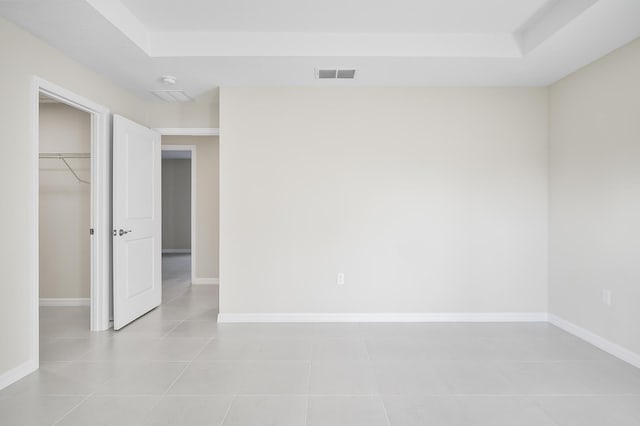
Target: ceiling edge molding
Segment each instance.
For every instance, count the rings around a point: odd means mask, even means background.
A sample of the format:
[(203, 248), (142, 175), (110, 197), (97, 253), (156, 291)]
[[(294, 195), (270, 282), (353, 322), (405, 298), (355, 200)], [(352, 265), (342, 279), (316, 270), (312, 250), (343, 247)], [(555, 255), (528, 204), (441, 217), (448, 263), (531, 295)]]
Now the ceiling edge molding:
[(148, 55), (150, 50), (150, 33), (143, 23), (126, 7), (125, 7), (120, 0), (84, 0), (92, 7)]
[(388, 57), (480, 58), (522, 58), (521, 45), (513, 33), (390, 33), (386, 34), (366, 33), (303, 33), (281, 32), (152, 32), (119, 0), (84, 0), (150, 57), (233, 57), (244, 56), (267, 57), (311, 57), (315, 56)]
[(509, 33), (448, 34), (440, 33), (396, 33), (384, 34), (362, 33), (263, 33), (256, 32), (236, 33), (213, 32), (197, 33), (151, 32), (151, 49), (149, 53), (153, 57), (178, 57), (185, 56), (196, 57), (203, 56), (216, 57), (223, 56), (288, 57), (292, 56), (305, 57), (323, 56), (378, 57), (502, 58), (521, 58), (522, 54), (520, 47), (513, 35)]
[(119, 0), (84, 0), (150, 57), (343, 57), (422, 57), (445, 58), (521, 58), (542, 44), (595, 4), (605, 0), (550, 0), (513, 33), (318, 33), (272, 32), (152, 32)]
[(548, 3), (537, 12), (521, 27), (514, 34), (520, 42), (522, 51), (525, 55), (543, 43), (596, 3), (602, 0), (556, 0)]

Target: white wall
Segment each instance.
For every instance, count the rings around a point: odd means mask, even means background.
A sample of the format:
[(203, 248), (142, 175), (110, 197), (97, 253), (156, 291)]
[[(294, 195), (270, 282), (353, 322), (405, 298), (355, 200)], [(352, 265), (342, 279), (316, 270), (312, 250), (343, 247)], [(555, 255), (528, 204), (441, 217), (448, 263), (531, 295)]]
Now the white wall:
[(219, 146), (218, 137), (208, 136), (162, 136), (162, 145), (196, 145), (195, 165), (196, 169), (196, 222), (195, 226), (196, 234), (196, 264), (195, 279), (208, 281), (217, 280), (219, 276)]
[[(40, 159), (39, 225), (40, 275), (40, 298), (90, 298), (90, 185), (79, 183), (62, 161), (55, 159)], [(40, 131), (40, 152), (70, 152), (91, 153), (91, 118), (89, 114), (63, 104), (52, 104), (42, 103), (40, 107), (39, 115)], [(90, 159), (68, 159), (67, 161), (83, 180), (90, 181)]]
[[(221, 220), (220, 313), (544, 312), (547, 308), (547, 93), (545, 88), (222, 88), (220, 109), (221, 137)], [(336, 273), (346, 273), (346, 286), (336, 286)]]
[(172, 249), (191, 250), (191, 159), (162, 159), (162, 250)]
[[(550, 89), (550, 141), (551, 145), (550, 178), (550, 312), (640, 354), (640, 66), (640, 39), (554, 84)], [(602, 289), (612, 290), (612, 306), (606, 306), (602, 300)]]

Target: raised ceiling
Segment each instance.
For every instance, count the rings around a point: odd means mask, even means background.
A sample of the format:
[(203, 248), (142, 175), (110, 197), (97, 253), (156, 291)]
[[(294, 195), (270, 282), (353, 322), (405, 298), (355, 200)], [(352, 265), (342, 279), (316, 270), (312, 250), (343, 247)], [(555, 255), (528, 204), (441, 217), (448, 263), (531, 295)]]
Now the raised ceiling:
[(218, 0), (214, 1), (198, 0), (120, 0), (150, 31), (275, 32), (396, 32), (400, 33), (443, 32), (447, 33), (470, 32), (513, 32), (546, 4), (549, 0), (456, 0), (436, 1), (414, 0), (313, 0), (277, 0), (267, 1), (245, 0)]
[[(153, 99), (149, 91), (164, 88), (159, 77), (170, 73), (179, 79), (175, 87), (194, 98), (218, 86), (258, 85), (373, 86), (543, 86), (554, 82), (575, 70), (640, 36), (640, 0), (314, 0), (0, 0), (0, 14), (93, 69), (143, 97)], [(316, 80), (314, 70), (319, 68), (354, 68), (358, 70), (356, 80)]]

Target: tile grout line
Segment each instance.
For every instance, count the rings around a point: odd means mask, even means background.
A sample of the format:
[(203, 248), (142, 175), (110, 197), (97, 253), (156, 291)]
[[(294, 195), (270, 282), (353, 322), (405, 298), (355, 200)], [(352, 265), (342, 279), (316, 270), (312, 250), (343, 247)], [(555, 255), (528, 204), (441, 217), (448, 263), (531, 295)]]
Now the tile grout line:
[[(238, 389), (234, 394), (233, 392), (232, 398), (226, 411), (224, 416), (221, 421), (219, 426), (224, 426), (224, 424), (233, 406), (238, 398), (239, 394), (239, 387)], [(243, 374), (247, 373), (245, 372), (247, 371), (243, 370)]]
[(215, 339), (215, 336), (208, 339), (208, 340), (202, 348), (197, 353), (189, 362), (189, 366), (191, 366), (198, 358), (205, 350)]
[(157, 401), (149, 408), (143, 417), (142, 420), (143, 421), (151, 414), (156, 407), (160, 404), (162, 400), (177, 381), (180, 377), (181, 378), (184, 373), (188, 367), (190, 363), (186, 363), (186, 364), (177, 376), (171, 383), (163, 393), (159, 395), (154, 395), (158, 397)]
[(383, 408), (383, 410), (385, 417), (388, 426), (391, 426), (391, 424), (386, 405), (382, 396), (383, 395), (378, 395), (377, 397), (379, 398)]
[(363, 339), (365, 350), (367, 357), (368, 362), (371, 369), (372, 375), (376, 384), (377, 396), (382, 406), (386, 421), (388, 426), (391, 426), (391, 424), (386, 405), (384, 401), (383, 396), (380, 391), (380, 387), (377, 379), (373, 370), (373, 362), (370, 355), (369, 349), (367, 345), (366, 340)]
[[(205, 344), (190, 361), (186, 362), (184, 367), (163, 393), (159, 396), (156, 402), (148, 411), (143, 419), (148, 417), (153, 411), (161, 402), (164, 397), (168, 394), (171, 389), (184, 374), (188, 368), (192, 365), (193, 361), (199, 356), (213, 339), (211, 339), (205, 343)], [(173, 328), (166, 334), (168, 334), (185, 321), (182, 320)], [(161, 341), (165, 339), (166, 335), (159, 339)]]
[(58, 424), (68, 416), (74, 411), (87, 401), (90, 397), (94, 396), (95, 392), (92, 392), (83, 399), (77, 404), (69, 410), (58, 420), (53, 423), (54, 426)]
[(177, 324), (160, 337), (159, 341), (160, 340), (165, 340), (171, 332), (172, 332), (185, 322), (185, 320), (179, 320)]
[[(160, 399), (168, 394), (171, 389), (184, 374), (188, 368), (192, 365), (194, 361), (206, 348), (214, 339), (211, 337), (195, 355), (191, 360), (186, 362), (184, 367), (177, 376), (171, 383), (165, 391), (161, 396)], [(184, 321), (180, 322), (181, 325)], [(163, 338), (159, 340), (165, 340)]]
[(219, 426), (223, 426), (230, 412), (232, 407), (236, 400), (238, 396), (237, 394), (233, 395), (232, 396), (231, 401), (230, 401), (226, 411), (219, 425)]
[[(305, 426), (308, 426), (308, 421), (309, 423), (308, 416), (309, 403), (310, 395), (310, 389), (312, 364), (313, 360), (309, 360), (309, 364), (307, 382), (307, 391), (305, 397), (306, 398), (305, 403), (305, 411), (304, 415), (305, 421)], [(313, 346), (312, 348), (312, 352), (311, 356), (313, 359)]]
[[(204, 350), (213, 338), (210, 338), (190, 361), (184, 362), (184, 366), (180, 372), (161, 395), (152, 395), (157, 396), (157, 400), (149, 409), (145, 414), (141, 421), (142, 422), (151, 415), (154, 409), (160, 405), (164, 397), (166, 397), (171, 389), (184, 374), (188, 368), (192, 365), (194, 359), (198, 357)], [(176, 324), (158, 339), (158, 341), (165, 341), (170, 333), (172, 332), (187, 320), (183, 319), (181, 320), (176, 320)], [(166, 304), (171, 303), (171, 301), (177, 300), (185, 295), (189, 291), (185, 291), (184, 293), (166, 302)], [(174, 361), (177, 363), (183, 363), (183, 361)]]
[(312, 369), (314, 358), (315, 348), (318, 342), (317, 330), (318, 326), (317, 325), (314, 327), (315, 331), (313, 335), (313, 339), (311, 342), (311, 351), (310, 355), (307, 382), (307, 387), (306, 385), (307, 391), (305, 397), (305, 409), (304, 414), (305, 422), (305, 426), (308, 426), (309, 421), (308, 417), (308, 413), (310, 397), (310, 389)]
[(553, 415), (544, 408), (540, 402), (536, 400), (532, 400), (530, 396), (526, 396), (528, 397), (521, 397), (536, 407), (550, 419), (555, 425), (556, 426), (561, 426), (561, 425)]

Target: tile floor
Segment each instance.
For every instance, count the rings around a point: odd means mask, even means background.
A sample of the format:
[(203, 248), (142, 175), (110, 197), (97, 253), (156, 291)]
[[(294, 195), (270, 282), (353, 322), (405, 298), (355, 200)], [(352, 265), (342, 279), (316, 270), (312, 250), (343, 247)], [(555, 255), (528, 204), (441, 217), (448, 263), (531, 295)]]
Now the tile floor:
[(547, 324), (216, 324), (217, 286), (190, 287), (184, 269), (185, 257), (176, 256), (165, 261), (164, 304), (119, 332), (89, 333), (87, 308), (43, 308), (41, 315), (41, 370), (0, 392), (0, 425), (207, 425), (410, 426), (486, 425), (491, 426), (621, 426), (640, 425), (640, 371)]

